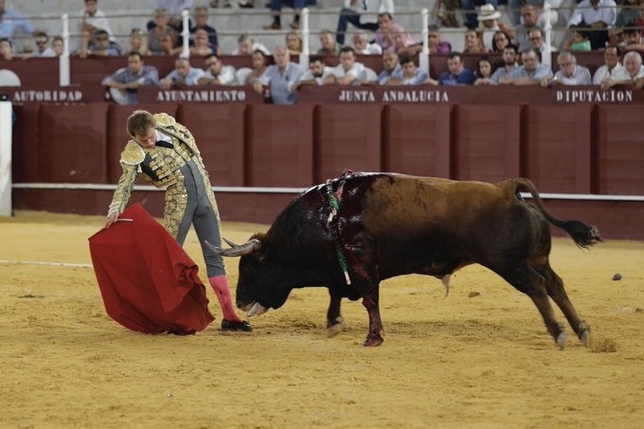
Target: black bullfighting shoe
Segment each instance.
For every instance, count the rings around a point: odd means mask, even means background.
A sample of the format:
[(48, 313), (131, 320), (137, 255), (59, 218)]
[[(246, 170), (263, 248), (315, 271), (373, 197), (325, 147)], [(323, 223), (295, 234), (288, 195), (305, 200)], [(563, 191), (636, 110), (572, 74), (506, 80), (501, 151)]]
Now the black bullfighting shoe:
[(237, 322), (223, 319), (221, 325), (222, 331), (237, 331), (252, 332), (252, 326), (247, 321), (243, 321)]

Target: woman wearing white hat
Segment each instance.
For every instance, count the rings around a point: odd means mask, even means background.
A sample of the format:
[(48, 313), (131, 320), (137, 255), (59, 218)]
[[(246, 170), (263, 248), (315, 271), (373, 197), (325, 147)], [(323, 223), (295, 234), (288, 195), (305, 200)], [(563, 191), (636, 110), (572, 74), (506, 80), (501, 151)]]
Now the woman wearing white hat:
[(476, 9), (479, 7), (482, 8), (490, 5), (495, 12), (498, 7), (498, 0), (461, 0), (461, 7), (465, 16), (464, 25), (469, 28), (478, 28), (478, 22)]
[(485, 4), (479, 9), (479, 13), (477, 18), (479, 25), (479, 31), (482, 35), (483, 42), (487, 50), (494, 51), (494, 35), (497, 31), (502, 30), (512, 38), (514, 37), (515, 30), (504, 23), (499, 21), (501, 14), (492, 4)]

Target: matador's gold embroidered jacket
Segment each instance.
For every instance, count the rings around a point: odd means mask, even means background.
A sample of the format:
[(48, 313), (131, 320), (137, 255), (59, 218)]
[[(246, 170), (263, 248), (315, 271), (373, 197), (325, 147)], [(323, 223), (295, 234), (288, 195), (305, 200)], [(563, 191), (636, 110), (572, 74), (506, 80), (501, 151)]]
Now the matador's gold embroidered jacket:
[(179, 226), (184, 215), (188, 197), (184, 182), (184, 177), (181, 169), (191, 159), (197, 167), (215, 214), (219, 218), (216, 202), (202, 158), (193, 136), (186, 127), (176, 122), (174, 118), (164, 113), (153, 114), (156, 124), (156, 129), (172, 138), (173, 148), (168, 148), (157, 145), (149, 149), (143, 148), (133, 140), (129, 141), (121, 155), (120, 161), (123, 171), (109, 207), (109, 214), (115, 211), (119, 213), (123, 212), (131, 195), (136, 180), (140, 174), (158, 188), (166, 188), (164, 216), (165, 226), (169, 233), (176, 237)]

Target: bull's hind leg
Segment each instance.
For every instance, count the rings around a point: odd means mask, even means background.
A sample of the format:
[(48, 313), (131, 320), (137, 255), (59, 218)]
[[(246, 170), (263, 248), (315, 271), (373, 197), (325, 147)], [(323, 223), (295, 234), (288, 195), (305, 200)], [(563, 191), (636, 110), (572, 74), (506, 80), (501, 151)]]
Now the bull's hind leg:
[(563, 324), (557, 320), (549, 299), (546, 284), (546, 279), (541, 275), (529, 264), (525, 263), (516, 268), (513, 272), (502, 275), (508, 282), (518, 290), (529, 296), (535, 304), (541, 315), (548, 331), (554, 339), (557, 345), (562, 349), (564, 348), (567, 340), (567, 336)]
[(591, 332), (589, 327), (578, 315), (564, 288), (563, 280), (553, 271), (548, 263), (545, 268), (537, 270), (542, 274), (545, 279), (547, 292), (550, 297), (557, 305), (561, 310), (579, 339), (585, 346), (589, 346)]

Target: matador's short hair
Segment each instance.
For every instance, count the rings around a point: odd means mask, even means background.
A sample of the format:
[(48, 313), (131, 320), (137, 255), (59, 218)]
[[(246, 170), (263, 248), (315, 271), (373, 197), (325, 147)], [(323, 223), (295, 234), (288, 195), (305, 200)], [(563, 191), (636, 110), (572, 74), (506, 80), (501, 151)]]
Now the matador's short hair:
[(154, 127), (156, 126), (156, 122), (152, 114), (145, 110), (136, 110), (128, 117), (127, 122), (127, 131), (130, 136), (134, 137), (137, 135), (145, 135), (147, 132), (150, 126)]

